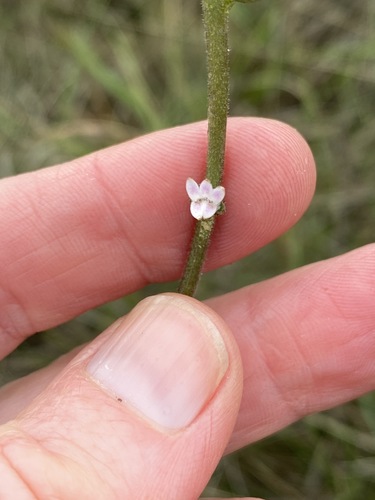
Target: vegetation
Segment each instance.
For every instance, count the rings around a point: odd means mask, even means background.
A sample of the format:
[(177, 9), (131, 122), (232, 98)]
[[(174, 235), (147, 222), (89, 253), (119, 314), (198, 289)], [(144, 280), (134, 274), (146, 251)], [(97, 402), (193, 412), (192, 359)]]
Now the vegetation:
[[(3, 0), (0, 5), (0, 176), (7, 176), (57, 163), (153, 130), (206, 118), (205, 62), (200, 1), (164, 0), (149, 2), (142, 0), (28, 0), (27, 4), (16, 0)], [(238, 263), (207, 275), (200, 285), (199, 298), (223, 293), (286, 271), (304, 264), (336, 255), (372, 241), (375, 216), (375, 113), (375, 3), (370, 0), (355, 2), (347, 0), (263, 0), (250, 6), (237, 4), (231, 12), (231, 114), (265, 116), (286, 121), (301, 131), (310, 144), (316, 159), (318, 171), (317, 194), (307, 214), (292, 230), (272, 244)], [(270, 499), (319, 499), (354, 500), (373, 497), (375, 490), (375, 394), (326, 413), (312, 416), (265, 440), (222, 461), (206, 492), (212, 495), (230, 494), (260, 496)], [(0, 382), (4, 383), (40, 367), (74, 346), (92, 338), (146, 295), (175, 287), (169, 283), (149, 287), (128, 297), (89, 312), (70, 323), (32, 338), (0, 364)]]

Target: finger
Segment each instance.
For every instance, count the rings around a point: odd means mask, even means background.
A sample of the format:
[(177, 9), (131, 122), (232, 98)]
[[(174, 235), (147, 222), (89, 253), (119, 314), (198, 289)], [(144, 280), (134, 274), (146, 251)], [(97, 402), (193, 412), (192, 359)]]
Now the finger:
[[(375, 314), (373, 308), (375, 284), (375, 245), (370, 245), (341, 256), (308, 266), (207, 302), (224, 319), (234, 333), (243, 359), (244, 379), (244, 393), (236, 426), (227, 450), (234, 450), (271, 434), (310, 413), (325, 410), (355, 398), (375, 388), (375, 365), (373, 361), (375, 353)], [(30, 402), (33, 391), (21, 380), (12, 387), (5, 404), (4, 394), (0, 390), (0, 406), (3, 410), (3, 418), (13, 416)], [(43, 388), (37, 373), (30, 376), (30, 385), (35, 384), (40, 392)], [(55, 375), (55, 367), (44, 379), (44, 385)], [(9, 414), (8, 408), (13, 407), (13, 413)]]
[(36, 398), (48, 385), (66, 366), (80, 351), (81, 345), (68, 353), (61, 356), (45, 367), (18, 379), (8, 383), (0, 388), (0, 425), (14, 418)]
[(375, 389), (375, 314), (374, 310), (375, 290), (375, 245), (369, 245), (345, 255), (305, 267), (264, 282), (209, 301), (209, 305), (221, 315), (235, 333), (243, 361), (244, 373), (244, 393), (238, 420), (228, 450), (234, 450), (273, 433), (308, 414), (334, 407)]
[[(70, 163), (0, 181), (0, 231), (2, 238), (0, 249), (0, 263), (2, 270), (0, 281), (0, 355), (5, 355), (29, 334), (63, 322), (99, 304), (116, 298), (152, 282), (173, 280), (181, 276), (193, 228), (185, 186), (186, 177), (192, 176), (198, 180), (204, 178), (206, 147), (206, 123), (200, 123), (153, 134), (94, 154)], [(296, 222), (308, 206), (314, 190), (315, 176), (313, 160), (308, 146), (294, 129), (275, 121), (256, 119), (234, 119), (229, 122), (225, 177), (227, 214), (219, 219), (208, 259), (210, 269), (229, 263), (257, 249), (278, 236)]]
[(198, 498), (222, 454), (233, 428), (241, 398), (242, 376), (239, 352), (225, 323), (207, 307), (191, 298), (175, 295), (164, 295), (146, 299), (125, 318), (119, 321), (91, 345), (83, 350), (19, 418), (0, 428), (0, 498), (7, 498), (16, 491), (19, 498), (26, 498), (26, 493), (32, 493), (33, 498), (164, 498)]

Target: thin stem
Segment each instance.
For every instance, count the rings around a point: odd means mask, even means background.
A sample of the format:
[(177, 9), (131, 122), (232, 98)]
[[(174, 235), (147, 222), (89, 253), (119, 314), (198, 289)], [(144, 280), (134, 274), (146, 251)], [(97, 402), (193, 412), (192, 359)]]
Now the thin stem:
[(207, 165), (207, 178), (210, 180), (214, 187), (221, 182), (223, 174), (227, 116), (229, 108), (229, 59), (228, 36), (228, 26), (229, 8), (233, 2), (226, 0), (203, 0), (202, 4), (203, 8), (203, 20), (205, 29), (205, 33), (207, 56), (207, 70), (208, 108), (208, 142)]
[(209, 219), (197, 221), (192, 242), (189, 256), (186, 265), (184, 273), (179, 286), (178, 292), (186, 295), (193, 296), (195, 293), (203, 265), (205, 256), (208, 248), (212, 231), (214, 226), (215, 216)]
[[(207, 58), (208, 118), (208, 144), (206, 177), (211, 183), (215, 187), (221, 183), (223, 175), (227, 117), (229, 105), (229, 60), (228, 37), (228, 24), (229, 10), (234, 0), (202, 0)], [(209, 219), (197, 221), (190, 251), (185, 269), (178, 291), (184, 294), (192, 296), (195, 292), (198, 283), (215, 222), (215, 216)]]

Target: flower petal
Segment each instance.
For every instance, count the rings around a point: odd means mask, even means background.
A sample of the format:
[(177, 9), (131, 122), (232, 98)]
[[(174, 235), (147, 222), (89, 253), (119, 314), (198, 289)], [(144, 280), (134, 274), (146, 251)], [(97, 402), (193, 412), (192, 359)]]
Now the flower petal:
[(201, 197), (207, 198), (209, 199), (211, 198), (212, 190), (212, 185), (210, 181), (206, 179), (202, 181), (200, 185), (200, 189)]
[(188, 178), (186, 182), (186, 190), (188, 195), (192, 202), (193, 201), (198, 201), (200, 197), (200, 188), (198, 184), (192, 178)]
[(192, 201), (190, 205), (190, 210), (191, 214), (195, 219), (200, 220), (203, 218), (203, 211), (204, 207), (202, 203), (202, 201)]
[(222, 186), (218, 186), (212, 190), (210, 201), (211, 201), (218, 205), (219, 204), (223, 201), (225, 194), (225, 188)]
[(212, 217), (216, 212), (218, 208), (218, 205), (212, 203), (206, 202), (208, 201), (203, 201), (202, 206), (202, 218), (204, 219), (208, 219)]

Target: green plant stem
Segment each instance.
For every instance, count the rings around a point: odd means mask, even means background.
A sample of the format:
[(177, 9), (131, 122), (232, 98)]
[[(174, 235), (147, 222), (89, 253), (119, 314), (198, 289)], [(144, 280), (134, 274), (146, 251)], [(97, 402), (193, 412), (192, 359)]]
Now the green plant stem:
[(178, 289), (178, 292), (186, 295), (193, 296), (195, 293), (196, 289), (201, 273), (205, 257), (209, 244), (215, 221), (215, 216), (209, 219), (197, 221), (195, 228), (193, 239), (191, 244), (191, 248), (186, 265), (185, 270)]
[[(224, 170), (224, 161), (227, 117), (229, 106), (229, 59), (228, 36), (228, 24), (229, 10), (233, 2), (232, 0), (202, 0), (203, 18), (205, 33), (207, 60), (208, 117), (208, 144), (206, 177), (214, 187), (221, 184)], [(199, 280), (214, 226), (216, 215), (207, 220), (197, 221), (189, 255), (181, 282), (178, 291), (183, 294), (193, 296)]]
[(223, 175), (227, 116), (229, 108), (229, 58), (228, 35), (228, 23), (229, 11), (232, 1), (224, 0), (203, 0), (203, 19), (205, 30), (207, 57), (207, 83), (208, 105), (208, 142), (207, 165), (207, 177), (214, 187), (220, 184)]

